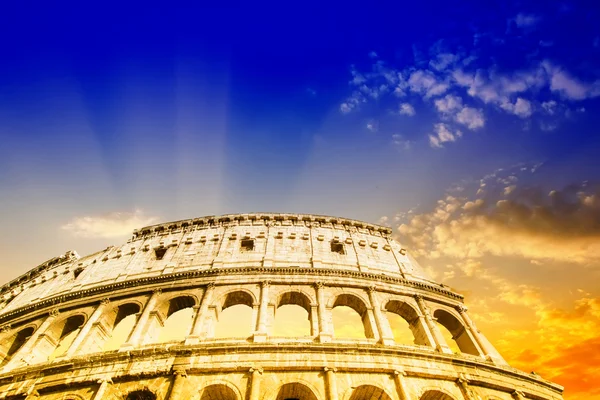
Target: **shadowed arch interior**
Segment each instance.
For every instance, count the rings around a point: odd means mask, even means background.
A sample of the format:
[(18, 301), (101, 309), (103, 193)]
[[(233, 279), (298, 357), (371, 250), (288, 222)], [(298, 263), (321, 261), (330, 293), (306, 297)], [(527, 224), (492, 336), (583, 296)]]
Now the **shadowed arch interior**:
[[(332, 311), (337, 307), (347, 307), (355, 311), (359, 315), (362, 322), (364, 333), (365, 338), (374, 338), (374, 331), (370, 321), (367, 307), (361, 298), (355, 295), (349, 294), (340, 294), (335, 300), (333, 304)], [(334, 332), (335, 330), (335, 324), (334, 322)], [(336, 335), (336, 337), (340, 337), (340, 335)]]
[(290, 291), (279, 296), (275, 310), (275, 315), (273, 327), (273, 335), (278, 336), (309, 336), (313, 333), (310, 300), (304, 293), (296, 291)]
[(248, 293), (244, 291), (236, 291), (227, 294), (221, 306), (221, 312), (229, 307), (237, 305), (245, 305), (252, 308), (254, 302), (252, 296)]
[(236, 394), (233, 389), (224, 384), (215, 384), (204, 388), (201, 392), (200, 400), (238, 400)]
[(175, 298), (174, 298), (169, 301), (169, 306), (166, 315), (167, 318), (176, 312), (184, 309), (193, 307), (197, 304), (194, 298), (190, 296), (180, 296)]
[(452, 336), (452, 338), (460, 350), (460, 352), (473, 355), (480, 355), (477, 347), (461, 322), (454, 316), (450, 313), (442, 309), (438, 309), (433, 314), (434, 318), (436, 318), (438, 323), (448, 330)]
[(61, 356), (66, 353), (69, 347), (72, 343), (80, 329), (84, 325), (85, 319), (83, 315), (74, 315), (59, 323), (55, 324), (55, 326), (48, 331), (49, 336), (53, 338), (57, 344), (47, 360), (51, 361), (55, 358)]
[[(97, 342), (102, 342), (102, 351), (110, 351), (118, 349), (122, 344), (126, 342), (129, 337), (137, 319), (137, 315), (141, 310), (140, 304), (134, 303), (126, 303), (118, 306), (109, 319), (114, 318), (113, 322), (107, 324), (112, 328), (108, 337), (103, 340)], [(90, 335), (98, 335), (98, 332), (94, 331)], [(91, 344), (86, 347), (90, 348)]]
[(277, 395), (276, 400), (318, 400), (316, 396), (312, 390), (307, 386), (301, 383), (295, 382), (285, 384), (280, 388)]
[(29, 327), (19, 331), (14, 335), (6, 340), (1, 344), (0, 343), (0, 348), (5, 351), (5, 355), (0, 364), (3, 365), (9, 361), (12, 357), (25, 343), (32, 335), (34, 331), (34, 327)]
[(214, 329), (214, 336), (220, 338), (231, 337), (246, 338), (250, 336), (255, 328), (253, 320), (253, 310), (254, 298), (247, 292), (239, 290), (227, 294), (222, 301), (220, 309), (213, 308), (215, 313), (214, 318), (218, 321)]
[(371, 385), (362, 385), (353, 390), (350, 400), (392, 400), (390, 396), (382, 389), (378, 387)]
[(427, 391), (421, 396), (419, 400), (455, 400), (452, 397), (440, 391), (436, 390), (431, 390)]
[(138, 390), (131, 392), (127, 395), (126, 400), (156, 400), (157, 398), (155, 394), (150, 391), (146, 389), (142, 389), (144, 390)]
[[(427, 336), (425, 329), (420, 320), (419, 315), (415, 309), (406, 302), (397, 300), (391, 300), (386, 304), (385, 309), (388, 313), (388, 319), (392, 328), (396, 342), (404, 343), (413, 343), (419, 345), (428, 345)], [(403, 327), (398, 324), (393, 324), (392, 318), (390, 318), (390, 313), (401, 317), (407, 325), (407, 331), (405, 331)]]

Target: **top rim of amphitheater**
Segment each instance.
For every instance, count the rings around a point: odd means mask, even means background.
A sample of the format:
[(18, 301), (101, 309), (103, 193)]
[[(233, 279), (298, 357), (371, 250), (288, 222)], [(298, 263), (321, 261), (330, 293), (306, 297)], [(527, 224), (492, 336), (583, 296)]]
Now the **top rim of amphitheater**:
[(364, 221), (333, 216), (316, 214), (291, 213), (254, 212), (250, 213), (240, 213), (217, 215), (212, 215), (180, 220), (160, 223), (146, 226), (133, 231), (134, 236), (149, 232), (180, 227), (186, 225), (205, 225), (216, 222), (229, 222), (233, 220), (243, 221), (248, 220), (287, 221), (297, 221), (299, 220), (311, 222), (331, 222), (343, 225), (366, 228), (388, 234), (393, 232), (391, 228), (381, 225), (370, 223)]

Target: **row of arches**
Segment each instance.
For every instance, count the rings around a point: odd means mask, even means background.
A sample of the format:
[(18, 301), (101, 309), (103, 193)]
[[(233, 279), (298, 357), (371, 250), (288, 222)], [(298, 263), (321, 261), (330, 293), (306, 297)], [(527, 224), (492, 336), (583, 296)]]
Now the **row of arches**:
[[(319, 398), (309, 386), (298, 382), (284, 384), (276, 391), (276, 395), (271, 397), (274, 400), (319, 400)], [(199, 400), (240, 400), (240, 394), (230, 386), (225, 384), (215, 384), (202, 389), (199, 394)], [(366, 384), (351, 388), (349, 400), (392, 400), (392, 398), (384, 389), (377, 386)], [(133, 391), (127, 394), (124, 400), (157, 400), (157, 396), (151, 391), (147, 389)], [(419, 400), (455, 400), (450, 395), (438, 390), (426, 390), (419, 398)]]
[[(430, 325), (419, 309), (405, 300), (387, 299), (383, 305), (367, 303), (356, 293), (338, 293), (326, 308), (314, 303), (306, 293), (296, 290), (281, 291), (272, 302), (257, 302), (256, 296), (247, 290), (234, 289), (212, 300), (210, 291), (215, 288), (208, 288), (201, 297), (191, 293), (155, 293), (145, 302), (123, 300), (115, 304), (104, 302), (91, 313), (80, 313), (63, 317), (51, 315), (42, 325), (47, 325), (40, 334), (35, 324), (23, 327), (0, 341), (0, 365), (6, 365), (35, 336), (27, 363), (50, 361), (65, 355), (119, 350), (127, 343), (133, 346), (169, 342), (181, 342), (194, 335), (204, 339), (232, 338), (249, 339), (258, 331), (265, 330), (270, 337), (316, 338), (319, 334), (328, 333), (336, 339), (380, 339), (387, 334), (396, 344), (435, 346)], [(437, 326), (447, 345), (455, 351), (475, 355), (481, 355), (476, 343), (459, 318), (443, 308), (434, 310), (431, 319)]]

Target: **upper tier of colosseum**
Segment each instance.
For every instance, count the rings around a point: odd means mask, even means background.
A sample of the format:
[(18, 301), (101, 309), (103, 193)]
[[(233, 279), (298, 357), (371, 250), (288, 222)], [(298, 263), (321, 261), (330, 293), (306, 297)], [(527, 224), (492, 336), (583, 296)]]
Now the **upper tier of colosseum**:
[(81, 292), (108, 285), (120, 285), (195, 271), (221, 270), (234, 267), (240, 273), (240, 268), (290, 268), (290, 273), (304, 269), (355, 272), (383, 279), (396, 279), (428, 285), (451, 294), (447, 289), (430, 281), (423, 271), (402, 246), (392, 238), (390, 228), (354, 220), (317, 215), (295, 214), (254, 213), (204, 217), (154, 225), (135, 230), (132, 237), (125, 243), (82, 257), (72, 250), (63, 256), (53, 258), (0, 288), (0, 317), (16, 309), (74, 292)]

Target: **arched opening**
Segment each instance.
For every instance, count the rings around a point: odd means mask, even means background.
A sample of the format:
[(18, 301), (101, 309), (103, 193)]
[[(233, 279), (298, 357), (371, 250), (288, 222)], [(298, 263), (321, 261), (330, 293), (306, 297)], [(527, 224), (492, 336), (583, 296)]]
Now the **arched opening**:
[(362, 300), (356, 296), (348, 294), (342, 294), (337, 297), (333, 305), (332, 312), (332, 317), (334, 332), (334, 336), (338, 338), (374, 338), (373, 329), (369, 317), (366, 306)]
[(102, 348), (102, 351), (108, 351), (117, 350), (122, 344), (126, 342), (134, 327), (137, 319), (137, 315), (140, 311), (140, 306), (135, 303), (127, 303), (119, 306), (115, 309), (114, 319), (110, 325), (112, 328), (109, 338), (105, 342)]
[(372, 385), (362, 385), (353, 390), (350, 400), (392, 400), (390, 396), (382, 389)]
[(52, 361), (56, 358), (65, 354), (76, 337), (84, 323), (86, 319), (81, 315), (76, 315), (68, 318), (62, 323), (50, 330), (49, 335), (50, 338), (54, 339), (57, 344), (56, 346), (49, 356), (47, 361)]
[(454, 400), (452, 397), (440, 391), (436, 390), (429, 390), (424, 393), (420, 398), (420, 400)]
[(180, 296), (169, 300), (168, 307), (165, 317), (166, 319), (158, 337), (158, 342), (160, 343), (170, 341), (183, 341), (190, 332), (192, 327), (194, 312), (193, 308), (196, 304), (195, 299), (190, 296)]
[(29, 327), (19, 331), (7, 339), (2, 341), (0, 345), (0, 351), (5, 354), (0, 354), (1, 357), (3, 355), (2, 361), (0, 363), (0, 365), (4, 365), (10, 361), (15, 353), (19, 350), (32, 335), (34, 331), (34, 327)]
[(150, 391), (146, 389), (142, 389), (144, 390), (138, 390), (131, 392), (127, 395), (126, 400), (156, 400), (156, 395)]
[[(464, 353), (474, 355), (480, 355), (478, 349), (462, 324), (458, 319), (448, 312), (444, 310), (439, 309), (434, 312), (433, 315), (439, 325), (445, 329), (440, 329), (444, 335), (448, 345), (452, 350), (458, 353)], [(448, 339), (448, 333), (450, 334), (450, 338)], [(444, 332), (446, 329), (449, 332)]]
[(220, 309), (214, 311), (217, 313), (216, 318), (218, 322), (215, 328), (215, 337), (220, 338), (231, 338), (233, 337), (246, 338), (252, 335), (254, 330), (253, 307), (253, 299), (251, 295), (244, 291), (236, 291), (226, 295)]
[(300, 292), (287, 292), (280, 296), (275, 313), (273, 332), (273, 336), (289, 336), (293, 337), (306, 336), (311, 336), (312, 331), (311, 322), (311, 310), (309, 298), (304, 294)]
[(391, 300), (386, 304), (385, 308), (387, 312), (387, 316), (391, 326), (394, 337), (396, 343), (407, 344), (428, 345), (426, 332), (415, 309), (405, 302), (396, 300)]
[(223, 384), (216, 384), (208, 386), (201, 391), (200, 400), (237, 400), (237, 396), (233, 389)]
[(291, 383), (285, 384), (280, 388), (277, 395), (276, 400), (318, 400), (315, 394), (310, 388), (303, 384), (295, 382), (296, 383)]

